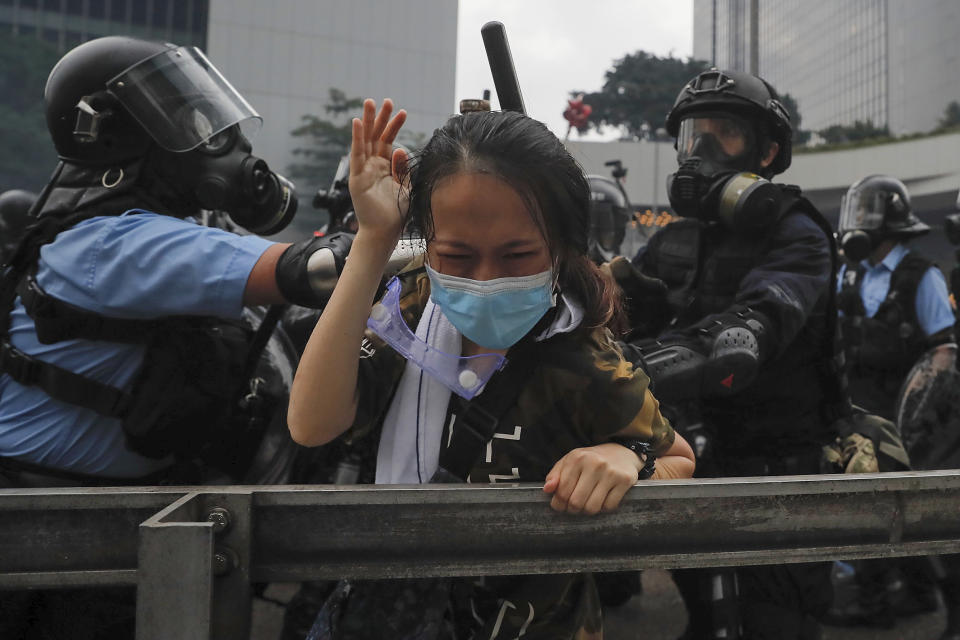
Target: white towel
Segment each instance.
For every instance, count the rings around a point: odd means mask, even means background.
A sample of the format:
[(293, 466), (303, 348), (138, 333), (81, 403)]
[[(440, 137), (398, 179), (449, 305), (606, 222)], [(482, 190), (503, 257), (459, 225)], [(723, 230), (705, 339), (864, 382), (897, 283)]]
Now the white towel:
[[(439, 466), (439, 456), (446, 412), (450, 399), (450, 389), (425, 372), (415, 363), (408, 361), (389, 409), (385, 417), (378, 450), (376, 476), (376, 484), (416, 484), (429, 482)], [(416, 330), (416, 336), (428, 344), (446, 353), (459, 355), (462, 350), (461, 334), (430, 299), (426, 305)], [(536, 340), (541, 341), (557, 334), (573, 331), (582, 321), (583, 313), (581, 306), (566, 296), (561, 295), (554, 321)]]

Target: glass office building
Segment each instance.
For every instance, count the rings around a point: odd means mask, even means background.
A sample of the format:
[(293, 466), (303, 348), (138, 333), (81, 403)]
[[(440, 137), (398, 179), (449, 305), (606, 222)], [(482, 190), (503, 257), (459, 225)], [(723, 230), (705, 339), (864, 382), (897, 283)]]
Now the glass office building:
[(121, 34), (156, 40), (162, 40), (205, 48), (206, 44), (209, 0), (0, 0), (0, 37), (21, 36), (33, 36), (53, 45), (62, 53), (87, 40), (101, 36)]
[(933, 130), (950, 100), (960, 100), (956, 70), (960, 55), (960, 5), (954, 0), (743, 0), (694, 0), (694, 57), (710, 61), (722, 68), (750, 70), (751, 20), (756, 21), (758, 72), (781, 92), (791, 94), (797, 101), (803, 128), (816, 131), (835, 124), (848, 125), (869, 119), (877, 126), (887, 125), (894, 135)]

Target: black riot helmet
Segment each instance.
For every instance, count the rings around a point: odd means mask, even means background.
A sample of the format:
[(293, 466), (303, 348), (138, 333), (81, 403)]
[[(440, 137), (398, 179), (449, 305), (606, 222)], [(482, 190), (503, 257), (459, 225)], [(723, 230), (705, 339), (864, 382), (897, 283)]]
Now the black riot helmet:
[[(264, 161), (251, 155), (251, 147), (242, 128), (259, 127), (260, 117), (199, 49), (111, 35), (84, 43), (67, 53), (52, 70), (45, 89), (47, 124), (59, 155), (70, 178), (69, 189), (83, 188), (97, 193), (71, 199), (84, 202), (136, 191), (160, 198), (174, 215), (186, 215), (199, 208), (227, 211), (239, 225), (260, 234), (276, 233), (288, 224), (296, 211), (295, 193), (289, 180), (271, 172)], [(94, 176), (87, 184), (77, 178), (80, 174)], [(63, 201), (63, 184), (55, 184)]]
[(918, 219), (912, 212), (909, 191), (899, 179), (884, 175), (870, 175), (858, 181), (851, 186), (842, 200), (838, 228), (843, 249), (847, 257), (857, 262), (867, 257), (882, 240), (889, 239), (904, 240), (930, 232), (930, 227)]
[(77, 164), (99, 166), (108, 166), (141, 157), (152, 142), (150, 136), (107, 90), (107, 83), (121, 73), (141, 61), (165, 51), (173, 46), (126, 37), (116, 36), (92, 40), (77, 47), (66, 54), (53, 68), (48, 78), (44, 92), (47, 126), (60, 159)]
[[(762, 79), (746, 73), (712, 69), (701, 73), (683, 87), (666, 119), (667, 130), (676, 140), (678, 170), (668, 176), (667, 191), (670, 204), (678, 215), (724, 224), (738, 233), (761, 234), (776, 221), (782, 200), (781, 189), (768, 180), (789, 167), (791, 160), (791, 128), (788, 115), (774, 89)], [(762, 166), (763, 159), (769, 154), (772, 142), (778, 145), (777, 153), (766, 167)]]
[(738, 170), (753, 171), (767, 178), (785, 171), (791, 165), (792, 151), (792, 129), (789, 116), (775, 89), (761, 78), (745, 72), (711, 69), (701, 73), (683, 87), (666, 119), (666, 129), (671, 136), (678, 138), (677, 147), (679, 153), (685, 151), (680, 139), (684, 121), (696, 116), (719, 118), (732, 116), (735, 126), (747, 126), (749, 141), (757, 146), (752, 150), (757, 160), (764, 155), (766, 147), (765, 142), (776, 142), (780, 149), (769, 167), (762, 168), (758, 165), (746, 167), (731, 167)]
[(620, 247), (623, 241), (630, 216), (629, 205), (625, 196), (613, 179), (598, 175), (586, 175), (590, 190), (589, 233), (588, 245), (591, 258), (599, 262), (606, 262), (619, 255)]

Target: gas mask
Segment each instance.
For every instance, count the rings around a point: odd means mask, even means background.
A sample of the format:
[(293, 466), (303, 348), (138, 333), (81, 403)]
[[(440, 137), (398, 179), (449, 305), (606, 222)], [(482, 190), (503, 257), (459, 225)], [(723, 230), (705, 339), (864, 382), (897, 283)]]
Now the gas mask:
[(774, 222), (781, 205), (782, 193), (779, 187), (751, 171), (760, 165), (759, 149), (753, 129), (744, 121), (734, 116), (725, 115), (689, 117), (681, 122), (677, 142), (679, 170), (667, 176), (667, 193), (671, 205), (678, 215), (711, 222), (719, 221), (738, 233), (750, 234), (762, 231)]
[(173, 153), (159, 149), (152, 156), (157, 171), (183, 198), (196, 203), (203, 209), (225, 211), (235, 223), (256, 234), (269, 235), (279, 232), (288, 225), (295, 215), (298, 203), (294, 186), (289, 180), (271, 171), (265, 161), (251, 154), (252, 146), (238, 127), (234, 126), (215, 135), (195, 149), (185, 153)]
[(866, 259), (880, 243), (882, 239), (877, 232), (857, 229), (844, 232), (841, 237), (840, 243), (845, 257), (853, 262), (858, 263)]

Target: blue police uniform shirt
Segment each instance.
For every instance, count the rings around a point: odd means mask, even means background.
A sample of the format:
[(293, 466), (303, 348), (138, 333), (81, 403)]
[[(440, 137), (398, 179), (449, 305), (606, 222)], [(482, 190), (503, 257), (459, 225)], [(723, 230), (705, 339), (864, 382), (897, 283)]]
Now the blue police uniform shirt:
[[(110, 317), (147, 319), (170, 315), (193, 315), (240, 319), (244, 289), (254, 264), (272, 243), (256, 236), (243, 236), (155, 213), (135, 211), (123, 215), (91, 218), (59, 234), (53, 242), (42, 247), (36, 279), (46, 292), (62, 301)], [(55, 400), (36, 387), (20, 385), (6, 375), (0, 376), (0, 455), (47, 467), (106, 477), (131, 478), (146, 475), (169, 465), (170, 461), (143, 457), (127, 448), (120, 421), (104, 417), (93, 411)], [(34, 357), (121, 389), (130, 383), (142, 364), (145, 346), (100, 341), (69, 340), (47, 345), (39, 342), (32, 322), (18, 298), (11, 316), (10, 338), (14, 346)]]
[[(918, 286), (915, 305), (917, 318), (924, 333), (929, 336), (953, 325), (955, 321), (954, 314), (949, 302), (949, 297), (944, 277), (938, 268), (932, 266), (923, 276)], [(867, 259), (861, 262), (866, 270), (859, 289), (867, 317), (873, 317), (888, 294), (892, 273), (910, 250), (899, 242), (878, 265), (872, 266)], [(838, 275), (838, 291), (842, 286), (847, 265), (842, 265)]]

